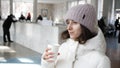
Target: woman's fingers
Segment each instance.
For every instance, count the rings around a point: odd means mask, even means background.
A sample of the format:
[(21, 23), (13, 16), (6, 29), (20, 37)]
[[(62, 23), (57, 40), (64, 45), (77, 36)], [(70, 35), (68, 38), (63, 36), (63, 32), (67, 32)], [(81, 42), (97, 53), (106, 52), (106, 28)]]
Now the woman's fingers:
[[(47, 61), (48, 62), (53, 62), (55, 61), (50, 59), (54, 57), (54, 53), (48, 50), (51, 50), (51, 48), (47, 48), (45, 51), (43, 59)], [(60, 53), (57, 54), (60, 55)]]
[(53, 55), (55, 54), (52, 52), (45, 52), (44, 58), (45, 60), (55, 57)]
[(52, 49), (50, 48), (48, 48), (44, 51), (47, 52)]
[(47, 60), (54, 57), (53, 55), (47, 55), (49, 56), (45, 56), (44, 59)]
[(45, 55), (47, 56), (55, 54), (52, 52), (46, 52)]

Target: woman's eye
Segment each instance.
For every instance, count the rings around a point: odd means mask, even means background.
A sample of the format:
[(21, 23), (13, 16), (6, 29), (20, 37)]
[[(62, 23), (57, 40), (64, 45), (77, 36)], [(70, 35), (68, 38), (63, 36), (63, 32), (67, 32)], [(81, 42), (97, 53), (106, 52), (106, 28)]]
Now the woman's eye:
[(69, 23), (70, 22), (66, 22), (67, 26)]
[(79, 24), (76, 22), (74, 22), (74, 24)]
[(65, 22), (65, 25), (68, 25), (69, 23), (70, 22)]
[(75, 24), (79, 24), (77, 22), (73, 22), (69, 23), (71, 22), (66, 22), (66, 25), (72, 24), (71, 25)]

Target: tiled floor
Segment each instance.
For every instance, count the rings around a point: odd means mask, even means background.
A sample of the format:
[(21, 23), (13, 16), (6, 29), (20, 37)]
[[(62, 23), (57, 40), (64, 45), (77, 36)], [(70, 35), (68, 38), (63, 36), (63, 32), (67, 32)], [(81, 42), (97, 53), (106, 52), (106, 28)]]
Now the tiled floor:
[(21, 45), (14, 42), (15, 43), (7, 43), (5, 44), (0, 41), (0, 68), (2, 67), (3, 68), (17, 68), (15, 67), (20, 68), (25, 68), (23, 67), (27, 68), (25, 67), (30, 68), (40, 68), (40, 63), (41, 59), (40, 58), (41, 56), (42, 55), (36, 52)]
[[(40, 54), (25, 47), (19, 44), (15, 43), (5, 43), (7, 44), (0, 43), (0, 68), (2, 67), (5, 68), (11, 67), (13, 68), (17, 68), (15, 67), (20, 68), (26, 67), (33, 68), (40, 68), (40, 60), (41, 54)], [(117, 37), (106, 37), (107, 47), (107, 53), (106, 53), (110, 59), (111, 60), (111, 64), (112, 68), (120, 68), (120, 44), (118, 44), (117, 39)]]
[[(7, 43), (5, 44), (1, 44), (0, 47), (0, 63), (26, 63), (40, 64), (40, 60), (41, 54), (37, 53), (38, 52), (32, 51), (32, 50), (25, 47), (19, 44), (15, 43)], [(22, 62), (22, 59), (27, 60)], [(28, 62), (26, 61), (28, 60)]]
[(106, 37), (107, 45), (107, 54), (111, 61), (111, 67), (114, 68), (120, 68), (120, 43), (118, 43), (118, 41), (117, 37)]

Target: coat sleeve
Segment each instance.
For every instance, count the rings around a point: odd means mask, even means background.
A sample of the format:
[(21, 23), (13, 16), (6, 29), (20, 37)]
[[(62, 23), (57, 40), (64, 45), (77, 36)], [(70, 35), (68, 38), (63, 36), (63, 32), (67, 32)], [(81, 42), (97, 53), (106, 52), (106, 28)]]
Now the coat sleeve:
[(111, 63), (108, 57), (106, 56), (105, 55), (103, 59), (102, 59), (97, 67), (98, 68), (111, 68)]
[(55, 65), (54, 61), (53, 63), (48, 62), (43, 59), (43, 57), (44, 53), (41, 58), (41, 68), (54, 68), (54, 63)]

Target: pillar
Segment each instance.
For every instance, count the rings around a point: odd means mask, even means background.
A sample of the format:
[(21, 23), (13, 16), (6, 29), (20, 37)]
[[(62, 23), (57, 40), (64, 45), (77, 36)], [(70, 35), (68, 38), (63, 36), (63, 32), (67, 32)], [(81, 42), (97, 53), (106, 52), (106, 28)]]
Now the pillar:
[(112, 9), (112, 0), (104, 0), (103, 9), (103, 16), (105, 17), (105, 21), (106, 25), (110, 24), (111, 15)]
[(10, 0), (10, 14), (13, 14), (13, 0)]
[(0, 17), (2, 13), (1, 4), (1, 0), (0, 1)]
[(37, 1), (39, 0), (33, 0), (33, 22), (36, 22), (37, 16)]

